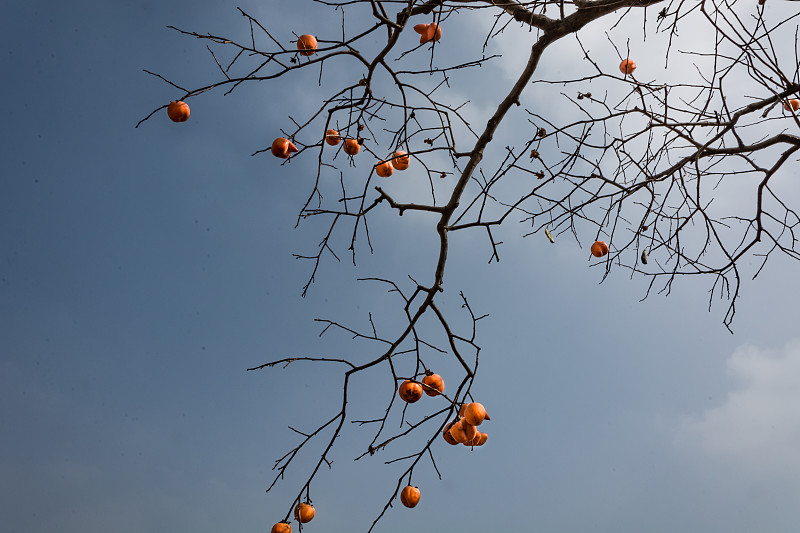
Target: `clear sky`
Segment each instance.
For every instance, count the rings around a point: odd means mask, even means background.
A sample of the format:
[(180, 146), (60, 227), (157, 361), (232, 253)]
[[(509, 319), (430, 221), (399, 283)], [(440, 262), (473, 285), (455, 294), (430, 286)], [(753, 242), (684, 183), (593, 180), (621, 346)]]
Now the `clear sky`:
[[(372, 255), (362, 249), (358, 264), (325, 260), (307, 298), (299, 296), (311, 270), (291, 256), (315, 251), (323, 226), (313, 222), (293, 228), (315, 172), (316, 157), (300, 158), (283, 167), (270, 155), (251, 156), (319, 101), (315, 72), (245, 87), (226, 97), (215, 91), (193, 99), (190, 121), (174, 125), (163, 111), (134, 130), (141, 117), (182, 94), (141, 70), (155, 71), (195, 88), (218, 76), (204, 42), (181, 36), (165, 26), (246, 38), (248, 30), (236, 5), (263, 19), (287, 47), (298, 33), (341, 32), (330, 9), (310, 2), (194, 1), (61, 2), (28, 0), (0, 6), (3, 85), (0, 196), (0, 514), (3, 532), (263, 532), (284, 515), (320, 452), (319, 445), (301, 456), (269, 494), (273, 462), (298, 442), (288, 425), (309, 430), (338, 411), (341, 375), (335, 368), (302, 364), (250, 373), (246, 368), (291, 355), (347, 355), (365, 361), (372, 347), (335, 333), (320, 337), (314, 318), (332, 318), (366, 329), (369, 311), (387, 336), (398, 328), (386, 288), (355, 281), (362, 276), (391, 276), (400, 281), (427, 262), (425, 217), (378, 216)], [(618, 269), (604, 283), (587, 250), (565, 236), (553, 245), (514, 222), (504, 235), (500, 263), (486, 264), (491, 252), (483, 234), (464, 234), (453, 241), (442, 304), (457, 313), (462, 290), (477, 314), (490, 314), (477, 328), (482, 362), (473, 391), (492, 414), (487, 445), (473, 451), (438, 441), (433, 450), (443, 481), (427, 466), (414, 471), (423, 499), (416, 509), (390, 508), (377, 531), (507, 530), (555, 533), (796, 532), (800, 494), (800, 358), (798, 265), (777, 256), (754, 282), (746, 279), (731, 336), (722, 324), (726, 301), (708, 307), (709, 280), (679, 280), (668, 297), (656, 294), (641, 303), (647, 282)], [(403, 465), (383, 463), (414, 449), (416, 440), (354, 463), (369, 442), (370, 432), (349, 424), (333, 452), (334, 466), (316, 479), (312, 494), (318, 515), (307, 531), (365, 531), (391, 494)], [(455, 101), (472, 100), (465, 112), (477, 122), (494, 108), (526, 48), (507, 44), (517, 35), (501, 40), (488, 51), (505, 55), (452, 93)], [(392, 390), (384, 369), (360, 378), (352, 401), (354, 418), (380, 417)], [(442, 54), (468, 51), (470, 28), (486, 36), (480, 22), (466, 16), (441, 43)], [(641, 46), (640, 71), (651, 80), (665, 76), (655, 43)], [(542, 63), (543, 77), (581, 66), (563, 47)], [(525, 93), (525, 107), (553, 105), (554, 97), (540, 85)], [(499, 132), (492, 149), (528, 139), (512, 128)], [(797, 163), (784, 179), (787, 190), (796, 194)], [(415, 406), (419, 415), (442, 405), (427, 398)], [(586, 41), (602, 47), (603, 27)], [(331, 70), (333, 81), (351, 75)]]

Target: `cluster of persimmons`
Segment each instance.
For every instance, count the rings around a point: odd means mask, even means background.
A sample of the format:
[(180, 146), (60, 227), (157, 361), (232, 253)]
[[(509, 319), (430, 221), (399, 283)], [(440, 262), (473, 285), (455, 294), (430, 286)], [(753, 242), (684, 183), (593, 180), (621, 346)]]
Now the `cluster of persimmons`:
[[(490, 418), (483, 405), (477, 402), (463, 404), (460, 408), (458, 415), (454, 421), (447, 424), (444, 429), (443, 436), (445, 441), (452, 445), (463, 444), (467, 446), (481, 446), (488, 440), (488, 435), (477, 430), (477, 426)], [(410, 404), (418, 401), (425, 395), (432, 397), (438, 396), (444, 392), (444, 380), (439, 374), (427, 371), (421, 382), (411, 379), (405, 380), (398, 389), (398, 394), (401, 399)], [(401, 490), (400, 497), (401, 502), (405, 507), (414, 508), (420, 501), (421, 493), (418, 487), (408, 485)], [(315, 508), (309, 503), (298, 503), (294, 511), (295, 519), (302, 524), (310, 522), (315, 516)], [(271, 533), (292, 533), (291, 525), (287, 522), (282, 521), (275, 524), (271, 529)]]
[[(481, 446), (488, 440), (488, 434), (477, 430), (477, 426), (490, 418), (483, 405), (477, 402), (463, 404), (455, 420), (449, 423), (444, 427), (443, 436), (444, 440), (452, 445), (462, 444), (466, 446)], [(407, 403), (415, 403), (423, 397), (423, 393), (432, 397), (438, 396), (444, 392), (444, 382), (441, 376), (428, 370), (420, 383), (410, 378), (404, 381), (398, 389), (398, 396)], [(403, 505), (413, 509), (418, 503), (421, 495), (419, 488), (409, 485), (401, 491), (400, 499)]]
[[(404, 151), (399, 150), (394, 153), (392, 157), (382, 161), (375, 165), (375, 171), (378, 176), (383, 177), (390, 177), (395, 169), (401, 171), (406, 170), (410, 165), (410, 156)], [(360, 152), (361, 147), (357, 139), (349, 138), (344, 139), (343, 151), (350, 156), (354, 156)], [(337, 130), (331, 129), (327, 129), (325, 136), (325, 142), (332, 146), (336, 146), (341, 142), (343, 138)], [(275, 144), (273, 144), (273, 152), (276, 156), (285, 157), (275, 153)], [(275, 143), (286, 140), (279, 138)]]
[[(396, 151), (393, 156), (376, 164), (375, 169), (376, 174), (381, 177), (390, 177), (394, 170), (406, 170), (410, 164), (410, 159), (407, 153), (403, 151)], [(359, 153), (362, 148), (358, 138), (344, 138), (336, 129), (327, 129), (324, 139), (328, 145), (335, 146), (344, 141), (342, 149), (348, 155), (352, 157)], [(271, 149), (274, 156), (285, 159), (289, 158), (291, 154), (298, 151), (297, 147), (288, 139), (280, 137), (274, 140)], [(318, 45), (317, 39), (313, 35), (304, 34), (297, 39), (297, 46), (300, 55), (309, 56), (314, 55)], [(438, 41), (441, 37), (441, 29), (435, 24), (430, 25), (420, 24), (415, 27), (415, 31), (422, 34), (421, 43), (434, 39)]]
[[(406, 152), (398, 150), (390, 157), (375, 164), (375, 172), (379, 177), (390, 177), (394, 170), (406, 170), (410, 164), (410, 157)], [(361, 151), (361, 145), (358, 138), (343, 138), (337, 130), (327, 129), (325, 136), (325, 142), (334, 147), (344, 140), (343, 151), (353, 157)], [(415, 31), (421, 35), (420, 40), (421, 45), (430, 41), (440, 41), (442, 34), (441, 27), (437, 24), (419, 24), (414, 27)], [(272, 154), (279, 158), (286, 159), (290, 157), (292, 153), (298, 152), (298, 149), (292, 141), (282, 137), (275, 139), (271, 147)], [(190, 111), (188, 104), (182, 101), (173, 101), (167, 106), (168, 117), (175, 122), (183, 122), (189, 119)], [(315, 54), (318, 47), (318, 41), (313, 35), (305, 34), (299, 37), (296, 42), (299, 55), (310, 56)]]
[[(443, 433), (444, 440), (452, 445), (461, 444), (468, 446), (481, 446), (487, 441), (488, 435), (477, 430), (478, 426), (485, 420), (491, 420), (483, 405), (477, 402), (462, 404), (456, 419), (445, 426)], [(399, 386), (398, 393), (401, 399), (408, 403), (416, 403), (425, 394), (432, 397), (442, 394), (444, 390), (444, 382), (440, 375), (427, 371), (421, 382), (406, 380)]]

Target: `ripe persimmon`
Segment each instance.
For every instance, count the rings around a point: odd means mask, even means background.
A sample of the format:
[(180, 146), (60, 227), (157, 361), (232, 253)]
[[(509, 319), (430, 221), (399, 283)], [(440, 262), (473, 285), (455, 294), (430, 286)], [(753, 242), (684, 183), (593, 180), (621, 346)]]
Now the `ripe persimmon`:
[(285, 522), (278, 522), (271, 528), (271, 533), (291, 533), (292, 529), (290, 524)]
[(356, 155), (360, 151), (361, 147), (356, 139), (347, 139), (344, 141), (344, 145), (343, 149), (347, 154), (352, 155)]
[(401, 492), (400, 498), (403, 505), (409, 508), (413, 508), (419, 503), (421, 494), (419, 488), (408, 485)]
[(431, 24), (419, 24), (414, 26), (414, 30), (421, 35), (420, 40), (420, 44), (423, 44), (432, 40), (439, 41), (442, 35), (442, 31), (438, 24), (433, 23)]
[(481, 436), (481, 432), (476, 431), (476, 432), (473, 438), (463, 443), (464, 446), (477, 446), (479, 441), (480, 441)]
[(459, 443), (463, 443), (473, 440), (477, 432), (475, 427), (464, 419), (461, 419), (454, 423), (450, 430), (453, 439)]
[(299, 37), (297, 41), (297, 47), (300, 54), (306, 56), (310, 56), (314, 54), (317, 48), (318, 44), (317, 39), (313, 36), (308, 34), (304, 34)]
[(605, 256), (609, 251), (609, 246), (605, 242), (601, 241), (597, 241), (591, 245), (591, 251), (592, 255), (599, 258)]
[(474, 445), (477, 446), (481, 446), (487, 442), (488, 438), (488, 434), (484, 432), (480, 432), (480, 438), (476, 444)]
[(277, 138), (273, 143), (271, 149), (272, 153), (277, 157), (286, 159), (286, 158), (290, 157), (290, 154), (299, 150), (296, 147), (292, 142), (285, 138)]
[(388, 177), (392, 175), (393, 171), (393, 167), (391, 161), (387, 160), (379, 163), (376, 167), (376, 174), (381, 177)]
[[(785, 102), (783, 107), (787, 111), (796, 111), (800, 110), (800, 100), (796, 99), (791, 99), (786, 102)], [(187, 117), (188, 115), (188, 110), (187, 112)]]
[(168, 104), (167, 108), (167, 112), (170, 119), (175, 122), (182, 122), (187, 121), (190, 115), (190, 110), (189, 105), (182, 101), (173, 101)]
[(450, 431), (455, 422), (449, 422), (444, 428), (443, 433), (443, 437), (445, 441), (452, 445), (456, 445), (459, 443), (454, 438)]
[(338, 145), (341, 141), (341, 137), (338, 131), (333, 129), (328, 129), (326, 132), (325, 139), (326, 143), (332, 146)]
[(305, 523), (310, 522), (314, 518), (315, 514), (315, 510), (313, 506), (309, 504), (305, 503), (300, 503), (295, 507), (294, 514), (295, 518), (301, 523)]
[(619, 68), (622, 73), (628, 75), (632, 74), (637, 67), (636, 62), (629, 58), (623, 60), (620, 64)]
[(410, 165), (410, 156), (404, 151), (396, 151), (392, 160), (392, 164), (394, 169), (402, 171), (407, 169)]
[(422, 380), (423, 389), (425, 393), (429, 396), (433, 397), (443, 393), (444, 389), (444, 383), (442, 378), (439, 374), (431, 373), (425, 376)]
[(405, 380), (399, 388), (399, 396), (408, 403), (414, 403), (422, 397), (423, 393), (422, 386), (417, 382), (410, 380)]
[(477, 402), (473, 402), (465, 405), (464, 414), (464, 420), (473, 426), (478, 426), (485, 420), (491, 420), (483, 405)]

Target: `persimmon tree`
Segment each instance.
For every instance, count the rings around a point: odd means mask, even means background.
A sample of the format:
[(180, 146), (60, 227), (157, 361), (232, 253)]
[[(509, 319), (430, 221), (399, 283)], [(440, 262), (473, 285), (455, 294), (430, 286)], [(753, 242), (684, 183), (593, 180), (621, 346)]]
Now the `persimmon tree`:
[[(386, 285), (403, 317), (390, 332), (378, 332), (371, 315), (365, 324), (345, 324), (335, 318), (319, 318), (324, 334), (342, 333), (371, 346), (373, 356), (367, 362), (322, 355), (289, 356), (248, 369), (264, 370), (301, 362), (341, 367), (343, 383), (341, 401), (324, 424), (313, 430), (297, 429), (298, 444), (276, 460), (272, 490), (303, 448), (319, 446), (320, 456), (306, 480), (288, 490), (286, 522), (315, 514), (299, 504), (310, 501), (310, 489), (320, 469), (331, 466), (331, 454), (348, 421), (375, 428), (357, 460), (386, 455), (397, 439), (416, 439), (416, 454), (383, 459), (407, 465), (369, 529), (373, 529), (393, 503), (416, 504), (421, 494), (407, 489), (416, 468), (436, 468), (434, 444), (442, 440), (476, 446), (487, 440), (474, 426), (484, 418), (464, 417), (464, 428), (456, 428), (463, 404), (476, 403), (470, 392), (479, 364), (478, 322), (486, 316), (472, 310), (466, 288), (444, 288), (448, 265), (448, 245), (461, 234), (484, 233), (488, 262), (501, 260), (500, 229), (521, 221), (520, 237), (537, 238), (537, 246), (569, 238), (590, 249), (602, 280), (617, 269), (647, 281), (644, 298), (654, 291), (669, 293), (675, 281), (687, 275), (708, 279), (709, 301), (724, 300), (723, 324), (731, 327), (742, 282), (758, 273), (775, 253), (798, 259), (796, 198), (785, 198), (775, 180), (796, 168), (800, 139), (797, 15), (779, 0), (516, 0), (342, 1), (315, 0), (313, 9), (342, 23), (325, 34), (286, 33), (238, 8), (244, 24), (239, 35), (222, 36), (169, 26), (206, 44), (216, 81), (195, 89), (152, 71), (173, 89), (174, 99), (192, 104), (195, 97), (210, 91), (228, 95), (244, 84), (265, 83), (311, 69), (327, 96), (302, 118), (263, 128), (277, 139), (253, 148), (267, 163), (288, 171), (296, 159), (314, 160), (317, 173), (304, 181), (309, 193), (297, 214), (297, 224), (315, 223), (321, 237), (316, 249), (298, 251), (309, 272), (304, 297), (326, 262), (347, 253), (354, 266), (360, 254), (373, 252), (371, 239), (390, 230), (375, 222), (378, 211), (398, 215), (397, 224), (415, 216), (439, 242), (424, 278), (386, 279), (364, 275), (362, 282)], [(469, 83), (499, 55), (487, 52), (495, 40), (514, 31), (518, 51), (528, 55), (512, 83), (494, 80), (489, 97), (495, 108), (478, 122), (468, 119), (470, 102), (454, 101), (450, 87), (458, 79), (461, 93), (487, 88)], [(395, 395), (368, 420), (352, 420), (347, 404), (353, 375), (381, 371), (391, 374)], [(423, 415), (406, 413), (407, 403), (421, 396), (415, 385), (435, 372), (430, 354), (445, 354), (459, 363), (460, 375), (445, 375), (446, 387)], [(540, 72), (540, 61), (565, 41), (579, 53), (575, 77), (547, 78)], [(463, 18), (487, 20), (473, 50), (448, 51), (448, 30)], [(635, 70), (637, 58), (646, 55), (614, 31), (621, 26), (639, 28), (651, 62), (658, 61), (664, 69)], [(505, 147), (492, 139), (510, 125), (528, 135)], [(547, 108), (523, 106), (524, 92), (549, 93)], [(606, 36), (608, 51), (597, 53), (583, 43), (587, 34)], [(452, 309), (441, 305), (441, 293), (458, 294), (459, 304)], [(681, 41), (681, 31), (704, 36), (708, 44)], [(678, 77), (663, 70), (676, 61), (687, 65)], [(392, 193), (391, 180), (404, 180), (414, 185)], [(436, 379), (428, 377), (421, 388), (435, 396)], [(400, 411), (403, 422), (398, 430), (387, 422)], [(745, 273), (742, 264), (755, 258), (759, 267)], [(452, 316), (459, 313), (467, 320), (455, 328)], [(714, 202), (729, 191), (737, 201)], [(167, 107), (166, 103), (149, 114), (140, 124)]]

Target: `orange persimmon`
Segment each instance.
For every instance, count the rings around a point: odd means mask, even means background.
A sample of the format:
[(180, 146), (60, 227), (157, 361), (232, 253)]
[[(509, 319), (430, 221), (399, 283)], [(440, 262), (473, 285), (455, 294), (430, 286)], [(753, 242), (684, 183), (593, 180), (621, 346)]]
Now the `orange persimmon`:
[(300, 503), (295, 507), (294, 514), (295, 518), (301, 523), (305, 523), (310, 522), (314, 518), (315, 514), (315, 510), (313, 506), (307, 503)]
[(442, 378), (439, 374), (431, 373), (425, 376), (422, 380), (423, 389), (426, 395), (434, 397), (444, 392), (444, 383)]
[(297, 41), (297, 47), (300, 54), (306, 56), (310, 56), (314, 54), (317, 48), (318, 44), (317, 39), (313, 36), (308, 34), (304, 34), (299, 37)]
[(277, 157), (287, 159), (285, 158), (289, 158), (291, 153), (299, 151), (296, 147), (292, 142), (285, 138), (277, 138), (273, 143), (271, 149), (272, 153)]
[(377, 175), (381, 177), (388, 177), (392, 175), (393, 171), (393, 167), (391, 161), (383, 161), (378, 164), (375, 168)]
[(328, 129), (326, 132), (325, 139), (326, 143), (332, 146), (338, 145), (341, 141), (341, 137), (338, 131), (333, 129)]
[(477, 446), (479, 441), (480, 441), (481, 436), (481, 432), (476, 432), (473, 438), (463, 443), (464, 446)]
[(400, 171), (405, 170), (410, 167), (410, 156), (404, 151), (396, 151), (392, 160), (392, 164), (395, 169)]
[(459, 443), (454, 438), (450, 431), (455, 422), (449, 422), (444, 428), (443, 433), (443, 437), (445, 441), (449, 444), (453, 445), (457, 445)]
[(628, 75), (632, 74), (637, 67), (636, 62), (628, 58), (623, 60), (620, 64), (619, 68), (622, 73)]
[(473, 426), (478, 426), (485, 420), (491, 420), (483, 405), (477, 402), (473, 402), (465, 405), (463, 417), (466, 422)]
[(425, 44), (425, 43), (433, 40), (438, 41), (441, 39), (442, 33), (441, 27), (437, 24), (433, 23), (431, 24), (419, 24), (414, 26), (414, 30), (421, 35), (420, 40), (420, 44)]
[(477, 432), (476, 428), (464, 419), (460, 419), (449, 429), (453, 439), (459, 443), (463, 443), (473, 440)]
[(175, 122), (182, 122), (187, 121), (190, 115), (190, 110), (189, 105), (182, 101), (174, 101), (169, 103), (167, 107), (167, 113), (170, 119)]
[(361, 147), (356, 139), (347, 139), (344, 141), (344, 145), (343, 149), (347, 154), (352, 155), (356, 155), (360, 151)]
[(413, 403), (419, 400), (423, 394), (422, 386), (417, 382), (410, 380), (406, 380), (400, 385), (398, 393), (401, 398), (408, 403)]
[(609, 251), (609, 246), (603, 241), (597, 241), (591, 245), (591, 251), (592, 255), (599, 258), (605, 256)]
[(278, 522), (271, 528), (271, 533), (291, 533), (292, 529), (291, 530), (291, 525), (285, 522)]
[(413, 508), (419, 503), (421, 494), (419, 489), (415, 487), (409, 485), (404, 488), (401, 493), (400, 498), (403, 505), (409, 508)]

